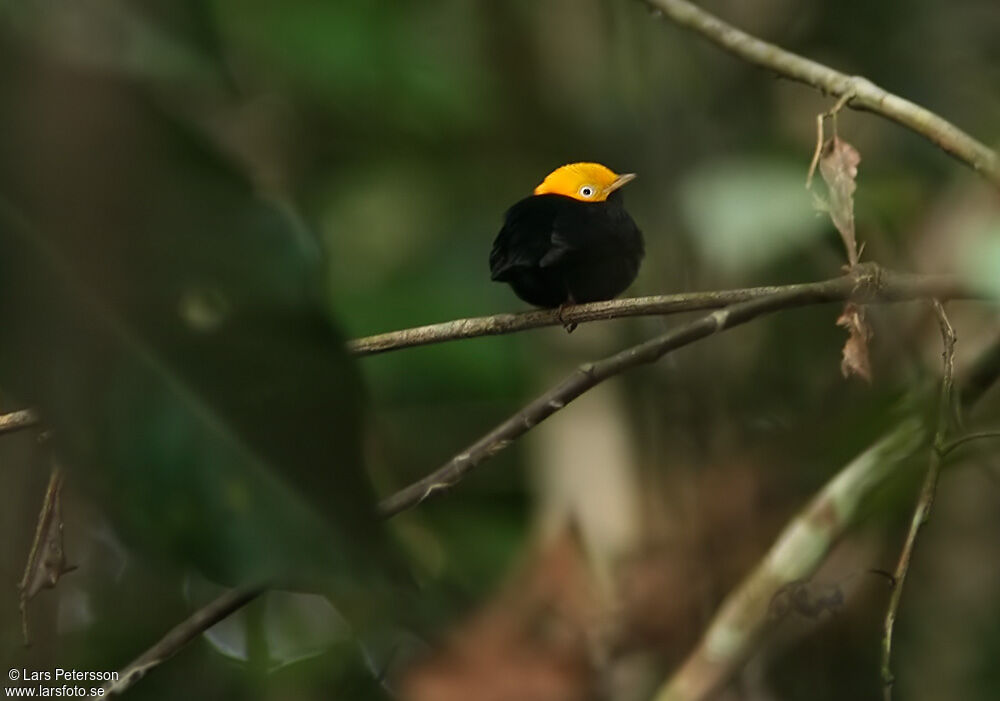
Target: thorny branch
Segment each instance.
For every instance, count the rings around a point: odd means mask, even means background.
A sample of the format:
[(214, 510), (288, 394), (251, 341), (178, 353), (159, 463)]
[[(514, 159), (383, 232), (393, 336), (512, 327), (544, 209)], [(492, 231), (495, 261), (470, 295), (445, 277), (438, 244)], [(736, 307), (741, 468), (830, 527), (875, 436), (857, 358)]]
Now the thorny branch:
[(967, 164), (1000, 188), (1000, 155), (943, 118), (925, 108), (887, 91), (862, 76), (850, 76), (761, 40), (730, 25), (686, 0), (643, 0), (647, 5), (679, 25), (697, 32), (726, 51), (748, 62), (840, 98), (848, 95), (847, 106), (879, 114), (923, 136), (957, 159)]
[(891, 656), (893, 629), (917, 537), (921, 528), (929, 519), (934, 499), (953, 409), (954, 351), (956, 336), (940, 301), (935, 299), (933, 305), (938, 318), (943, 344), (943, 370), (936, 430), (932, 445), (928, 468), (918, 499), (911, 523), (894, 575), (894, 586), (885, 618), (882, 651), (881, 673), (884, 701), (891, 701), (894, 676), (891, 670)]

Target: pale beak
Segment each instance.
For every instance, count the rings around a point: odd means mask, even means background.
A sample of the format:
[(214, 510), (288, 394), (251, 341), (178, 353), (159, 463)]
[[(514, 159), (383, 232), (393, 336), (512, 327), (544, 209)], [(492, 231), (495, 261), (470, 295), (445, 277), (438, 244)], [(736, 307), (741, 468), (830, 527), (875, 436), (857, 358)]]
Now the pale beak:
[(604, 191), (609, 194), (635, 179), (638, 176), (634, 173), (626, 173), (618, 176)]

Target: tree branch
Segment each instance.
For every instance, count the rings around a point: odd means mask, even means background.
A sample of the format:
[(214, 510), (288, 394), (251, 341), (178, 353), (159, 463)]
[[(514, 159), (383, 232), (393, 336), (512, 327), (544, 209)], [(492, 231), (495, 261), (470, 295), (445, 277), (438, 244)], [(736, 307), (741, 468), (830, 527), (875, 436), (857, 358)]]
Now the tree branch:
[[(772, 601), (783, 587), (812, 576), (834, 545), (854, 523), (864, 500), (890, 477), (899, 473), (930, 436), (924, 420), (915, 414), (902, 420), (833, 477), (786, 527), (757, 566), (725, 599), (698, 645), (656, 695), (655, 701), (702, 701), (709, 698), (734, 676), (762, 639), (769, 621), (768, 612)], [(965, 409), (971, 408), (1000, 377), (1000, 338), (978, 359), (962, 384), (961, 403)]]
[(894, 676), (891, 670), (891, 657), (893, 629), (917, 537), (921, 528), (929, 520), (938, 481), (948, 431), (951, 424), (953, 404), (954, 351), (956, 339), (954, 331), (940, 302), (935, 299), (933, 303), (939, 321), (943, 345), (943, 372), (939, 402), (937, 425), (926, 475), (918, 499), (911, 523), (894, 575), (893, 589), (885, 619), (882, 646), (881, 674), (885, 701), (891, 701)]
[(227, 591), (174, 627), (156, 643), (119, 672), (119, 678), (104, 687), (104, 695), (120, 694), (142, 679), (148, 671), (170, 658), (188, 643), (219, 621), (224, 619), (251, 601), (263, 592), (263, 588), (246, 588)]
[[(461, 319), (395, 331), (356, 339), (348, 342), (349, 351), (356, 356), (365, 356), (417, 346), (476, 337), (507, 334), (536, 328), (636, 316), (660, 316), (674, 313), (722, 308), (729, 305), (782, 293), (807, 292), (814, 283), (801, 283), (792, 285), (755, 287), (729, 290), (698, 292), (622, 299), (569, 306), (562, 310), (544, 309)], [(884, 275), (893, 276), (908, 289), (922, 291), (906, 298), (937, 296), (943, 299), (977, 297), (982, 295), (969, 289), (955, 278), (943, 275), (908, 275), (883, 271)]]
[(549, 326), (558, 326), (627, 317), (661, 315), (720, 308), (730, 304), (759, 298), (795, 287), (796, 286), (767, 286), (730, 290), (685, 293), (622, 299), (566, 306), (560, 318), (558, 309), (539, 309), (530, 311), (461, 319), (385, 333), (351, 340), (348, 344), (349, 352), (360, 357), (410, 347), (483, 336), (500, 335)]
[(725, 50), (748, 62), (841, 98), (849, 96), (847, 105), (853, 108), (877, 113), (927, 138), (952, 156), (968, 165), (1000, 188), (1000, 155), (938, 115), (920, 106), (887, 91), (861, 76), (850, 76), (761, 40), (734, 27), (685, 0), (643, 0), (648, 6), (665, 15), (677, 24), (697, 32)]
[(964, 435), (948, 443), (941, 451), (943, 457), (949, 455), (952, 451), (969, 442), (987, 439), (1000, 439), (1000, 431), (984, 431)]
[(547, 391), (458, 454), (436, 471), (385, 499), (379, 505), (380, 513), (388, 517), (419, 504), (432, 495), (449, 490), (474, 468), (505, 448), (514, 440), (599, 383), (636, 366), (654, 362), (667, 353), (718, 332), (747, 322), (763, 314), (807, 305), (849, 300), (864, 303), (897, 301), (938, 296), (939, 291), (947, 292), (948, 297), (977, 296), (974, 292), (955, 287), (953, 280), (896, 273), (881, 269), (875, 263), (857, 265), (844, 276), (824, 281), (790, 286), (768, 295), (728, 306), (597, 362), (583, 365), (558, 385)]
[(0, 414), (0, 434), (9, 433), (36, 426), (39, 422), (37, 414), (33, 411), (29, 409), (25, 409), (4, 414)]

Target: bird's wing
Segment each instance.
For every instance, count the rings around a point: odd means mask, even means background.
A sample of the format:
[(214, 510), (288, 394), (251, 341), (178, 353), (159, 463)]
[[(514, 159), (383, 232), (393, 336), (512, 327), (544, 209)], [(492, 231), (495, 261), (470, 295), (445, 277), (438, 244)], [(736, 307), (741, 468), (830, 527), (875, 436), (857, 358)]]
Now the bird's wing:
[(520, 201), (508, 210), (504, 224), (494, 242), (490, 257), (491, 278), (496, 281), (506, 280), (512, 270), (520, 268), (538, 268), (552, 248), (553, 221), (556, 215), (555, 211), (558, 203), (553, 201), (551, 196), (542, 195), (530, 197)]
[(569, 241), (559, 236), (558, 232), (553, 231), (552, 238), (552, 245), (548, 251), (544, 254), (538, 262), (539, 267), (545, 268), (556, 265), (565, 259), (568, 254), (574, 249)]
[(511, 249), (512, 232), (505, 226), (499, 233), (493, 244), (489, 259), (491, 275), (493, 281), (505, 280), (510, 270), (520, 266), (522, 262), (516, 252), (512, 254)]

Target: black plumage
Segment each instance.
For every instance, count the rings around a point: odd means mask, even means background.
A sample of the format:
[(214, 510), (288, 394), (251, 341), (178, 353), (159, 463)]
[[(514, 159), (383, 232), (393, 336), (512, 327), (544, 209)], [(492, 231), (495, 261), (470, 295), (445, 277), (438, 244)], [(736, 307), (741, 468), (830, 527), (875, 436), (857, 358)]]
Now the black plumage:
[(562, 305), (611, 299), (622, 293), (636, 278), (644, 252), (643, 236), (623, 206), (620, 191), (614, 191), (604, 202), (586, 202), (558, 194), (535, 195), (519, 201), (506, 212), (504, 224), (494, 242), (490, 257), (491, 280), (509, 283), (518, 297), (531, 304), (542, 307), (558, 307)]

